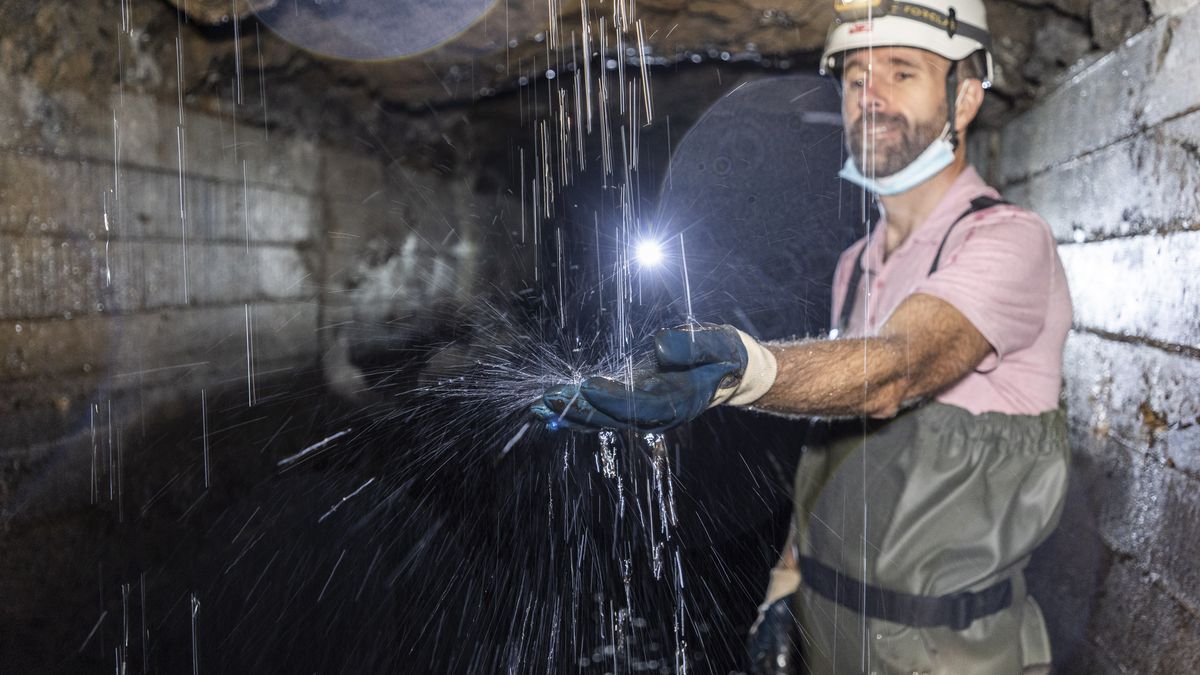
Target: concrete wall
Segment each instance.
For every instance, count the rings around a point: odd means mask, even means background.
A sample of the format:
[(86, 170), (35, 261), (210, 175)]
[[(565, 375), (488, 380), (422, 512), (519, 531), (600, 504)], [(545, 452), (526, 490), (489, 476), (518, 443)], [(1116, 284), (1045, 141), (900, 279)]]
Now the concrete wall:
[(290, 70), (309, 59), (253, 23), (200, 30), (159, 0), (71, 8), (58, 4), (0, 9), (0, 97), (0, 518), (86, 497), (72, 482), (90, 469), (93, 453), (113, 452), (107, 430), (144, 428), (144, 420), (200, 415), (203, 391), (241, 389), (248, 406), (258, 397), (258, 383), (309, 375), (317, 382), (345, 369), (353, 343), (401, 342), (429, 335), (477, 294), (483, 278), (502, 291), (513, 283), (511, 254), (487, 242), (507, 241), (520, 199), (506, 194), (482, 194), (470, 125), (461, 114), (386, 112), (360, 84), (349, 93), (336, 77), (308, 78)]
[(44, 460), (77, 450), (90, 453), (97, 415), (102, 435), (111, 416), (128, 428), (169, 402), (182, 414), (199, 414), (202, 389), (223, 386), (244, 387), (249, 404), (255, 377), (281, 377), (283, 370), (307, 367), (317, 361), (327, 215), (384, 187), (380, 160), (279, 130), (269, 131), (191, 106), (178, 107), (115, 86), (110, 99), (96, 102), (68, 89), (49, 91), (24, 73), (0, 72), (0, 90), (11, 93), (0, 101), (0, 417), (5, 481), (0, 481), (0, 501), (14, 507), (11, 491)]
[(1054, 632), (1058, 661), (1064, 673), (1192, 673), (1200, 659), (1200, 446), (1200, 86), (1200, 9), (1195, 1), (1150, 3), (1163, 16), (1109, 55), (1076, 71), (1033, 109), (1005, 127), (993, 141), (992, 176), (1009, 198), (1035, 208), (1052, 224), (1070, 280), (1075, 306), (1075, 328), (1067, 344), (1065, 374), (1075, 460), (1071, 498), (1062, 528), (1038, 558), (1031, 575)]

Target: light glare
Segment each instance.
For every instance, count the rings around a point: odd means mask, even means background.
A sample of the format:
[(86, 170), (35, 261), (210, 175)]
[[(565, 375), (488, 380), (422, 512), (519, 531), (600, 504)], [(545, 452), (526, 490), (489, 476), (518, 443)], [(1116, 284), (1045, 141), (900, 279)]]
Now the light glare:
[(635, 258), (642, 266), (649, 267), (660, 265), (664, 257), (663, 251), (660, 243), (652, 240), (643, 240), (637, 244), (635, 251)]

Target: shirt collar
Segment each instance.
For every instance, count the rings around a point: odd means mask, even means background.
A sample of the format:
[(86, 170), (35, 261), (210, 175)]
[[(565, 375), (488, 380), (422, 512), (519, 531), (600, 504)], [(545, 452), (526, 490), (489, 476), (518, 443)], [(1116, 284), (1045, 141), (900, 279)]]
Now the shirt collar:
[[(940, 243), (949, 229), (963, 213), (969, 209), (973, 200), (981, 196), (999, 198), (999, 193), (984, 182), (974, 167), (968, 165), (964, 171), (959, 175), (943, 197), (921, 226), (912, 232), (909, 237), (914, 243)], [(866, 254), (862, 259), (862, 266), (865, 271), (876, 273), (883, 267), (887, 236), (887, 223), (885, 215), (872, 230), (868, 241)]]

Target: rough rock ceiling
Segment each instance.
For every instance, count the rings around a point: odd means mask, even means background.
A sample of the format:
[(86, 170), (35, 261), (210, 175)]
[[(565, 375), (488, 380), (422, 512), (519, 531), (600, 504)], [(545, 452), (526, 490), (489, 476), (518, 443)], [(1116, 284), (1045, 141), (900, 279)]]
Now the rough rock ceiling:
[[(23, 73), (43, 89), (74, 91), (90, 100), (106, 101), (119, 86), (173, 101), (180, 95), (192, 105), (232, 109), (233, 90), (246, 93), (236, 112), (242, 119), (354, 138), (368, 135), (371, 129), (399, 126), (385, 115), (399, 115), (412, 124), (430, 110), (453, 108), (492, 97), (499, 102), (527, 82), (547, 76), (549, 10), (556, 7), (563, 45), (569, 45), (572, 31), (581, 44), (581, 4), (587, 4), (595, 35), (602, 15), (610, 27), (617, 0), (441, 0), (436, 4), (404, 0), (409, 6), (436, 7), (492, 2), (489, 10), (477, 21), (442, 45), (413, 56), (369, 63), (323, 57), (300, 49), (275, 34), (253, 11), (345, 5), (365, 0), (99, 0), (93, 3), (0, 3), (0, 64), (6, 72)], [(725, 57), (741, 68), (810, 70), (814, 65), (829, 22), (830, 0), (623, 0), (641, 22), (656, 89), (690, 68), (710, 70)], [(1149, 21), (1146, 5), (1139, 0), (995, 0), (988, 3), (997, 40), (998, 96), (990, 96), (983, 123), (999, 123), (1028, 104), (1071, 64), (1106, 52)], [(548, 54), (551, 62), (570, 60), (570, 46)], [(607, 58), (617, 53), (611, 39)]]
[[(266, 48), (264, 69), (285, 69), (298, 76), (319, 70), (344, 85), (361, 86), (386, 103), (412, 108), (459, 103), (513, 89), (522, 77), (540, 77), (562, 55), (547, 49), (549, 14), (557, 14), (563, 51), (569, 53), (570, 33), (582, 44), (581, 7), (586, 3), (593, 18), (593, 35), (600, 16), (606, 16), (611, 28), (613, 15), (624, 7), (642, 21), (646, 47), (660, 65), (698, 57), (755, 60), (774, 67), (800, 62), (812, 63), (823, 42), (831, 15), (830, 0), (494, 0), (478, 21), (442, 45), (416, 56), (365, 64), (299, 54), (280, 39), (251, 45), (254, 32), (244, 29), (235, 35), (230, 25), (253, 23), (253, 13), (272, 10), (279, 0), (167, 0), (186, 12), (190, 21), (211, 27), (205, 46), (211, 53), (192, 55), (195, 60), (229, 61), (240, 40), (241, 51)], [(1107, 51), (1148, 21), (1145, 2), (1126, 0), (998, 0), (988, 3), (997, 43), (999, 69), (997, 89), (1010, 108), (1030, 101), (1042, 86), (1069, 65), (1094, 52)], [(349, 0), (297, 0), (302, 4), (335, 4)]]

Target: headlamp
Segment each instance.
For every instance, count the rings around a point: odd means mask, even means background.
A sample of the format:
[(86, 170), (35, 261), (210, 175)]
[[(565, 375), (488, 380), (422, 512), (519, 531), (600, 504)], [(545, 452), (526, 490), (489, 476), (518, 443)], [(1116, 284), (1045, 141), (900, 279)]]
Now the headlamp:
[(892, 0), (840, 0), (834, 2), (834, 10), (840, 22), (850, 22), (887, 15), (891, 5)]

